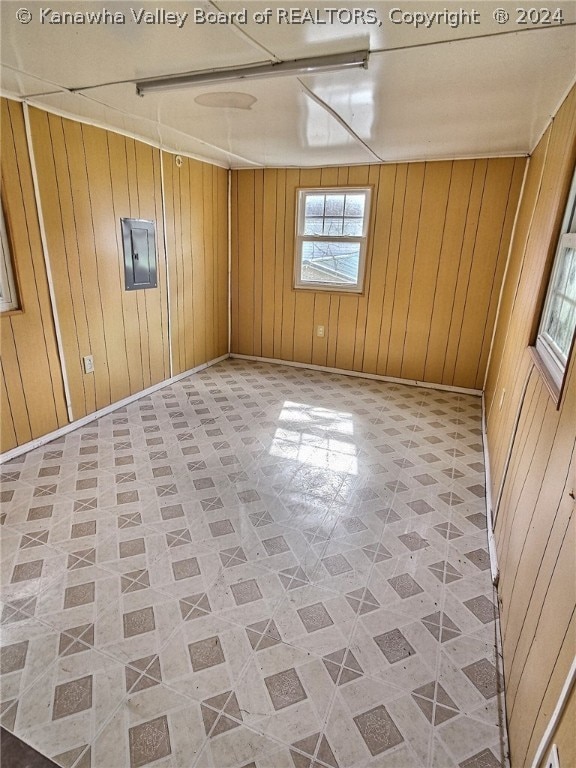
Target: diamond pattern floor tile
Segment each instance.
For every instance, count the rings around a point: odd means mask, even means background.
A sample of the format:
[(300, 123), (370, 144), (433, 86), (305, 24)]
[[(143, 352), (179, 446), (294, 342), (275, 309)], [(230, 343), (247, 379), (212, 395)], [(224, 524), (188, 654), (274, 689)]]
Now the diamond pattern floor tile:
[(3, 466), (0, 473), (2, 513), (0, 717), (4, 726), (65, 768), (138, 768), (142, 766), (261, 768), (366, 768), (373, 765), (456, 768), (507, 768), (501, 719), (502, 683), (494, 641), (497, 603), (491, 584), (487, 543), (479, 400), (474, 397), (266, 364), (229, 360), (145, 397)]

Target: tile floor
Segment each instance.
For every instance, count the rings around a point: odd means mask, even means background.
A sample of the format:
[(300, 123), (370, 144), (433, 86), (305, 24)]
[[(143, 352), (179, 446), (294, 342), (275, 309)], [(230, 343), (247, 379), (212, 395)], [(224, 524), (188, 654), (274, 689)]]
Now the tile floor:
[(377, 767), (494, 768), (506, 765), (500, 678), (496, 659), (497, 619), (487, 549), (479, 398), (297, 369), (234, 360), (222, 363), (158, 392), (2, 466), (1, 724), (64, 768), (163, 768), (360, 768)]

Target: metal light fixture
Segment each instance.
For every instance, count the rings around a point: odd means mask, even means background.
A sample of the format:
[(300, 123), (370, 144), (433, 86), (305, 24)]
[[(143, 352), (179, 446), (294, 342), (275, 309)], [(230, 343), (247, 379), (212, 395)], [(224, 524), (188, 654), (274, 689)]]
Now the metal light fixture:
[(229, 69), (217, 69), (174, 75), (164, 76), (137, 81), (136, 88), (138, 95), (143, 96), (148, 93), (167, 91), (190, 87), (239, 81), (293, 75), (310, 75), (354, 68), (368, 68), (369, 51), (358, 51), (356, 52), (330, 55), (272, 63)]

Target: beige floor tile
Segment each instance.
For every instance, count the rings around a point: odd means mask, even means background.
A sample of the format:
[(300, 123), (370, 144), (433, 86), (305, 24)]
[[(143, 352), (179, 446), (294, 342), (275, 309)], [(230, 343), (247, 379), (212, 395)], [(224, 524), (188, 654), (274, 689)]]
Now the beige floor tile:
[(496, 668), (497, 604), (491, 583), (487, 548), (479, 399), (475, 397), (236, 360), (223, 363), (135, 402), (5, 465), (1, 470), (2, 651), (0, 656), (2, 723), (65, 768), (225, 768), (458, 768), (502, 767), (501, 674)]

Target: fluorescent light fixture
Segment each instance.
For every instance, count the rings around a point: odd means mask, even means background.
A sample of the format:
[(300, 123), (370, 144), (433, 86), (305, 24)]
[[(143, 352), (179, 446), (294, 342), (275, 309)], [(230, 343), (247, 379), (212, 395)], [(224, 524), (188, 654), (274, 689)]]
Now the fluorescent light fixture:
[(229, 69), (217, 69), (174, 75), (164, 76), (137, 81), (136, 88), (138, 95), (142, 96), (148, 93), (167, 91), (190, 87), (264, 78), (269, 78), (283, 76), (310, 75), (354, 68), (368, 68), (369, 51), (357, 51), (359, 52), (337, 54)]

